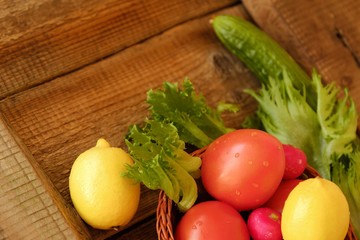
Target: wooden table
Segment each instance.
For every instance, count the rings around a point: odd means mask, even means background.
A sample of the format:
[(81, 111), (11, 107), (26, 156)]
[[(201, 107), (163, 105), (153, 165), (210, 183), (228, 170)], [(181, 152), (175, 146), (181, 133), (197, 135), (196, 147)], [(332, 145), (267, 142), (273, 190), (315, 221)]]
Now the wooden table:
[(246, 88), (259, 86), (256, 79), (237, 59), (224, 49), (215, 36), (209, 22), (212, 17), (219, 14), (233, 14), (253, 21), (280, 43), (309, 72), (316, 67), (326, 82), (333, 81), (349, 89), (360, 109), (360, 2), (355, 0), (306, 1), (274, 0), (243, 1), (227, 0), (219, 1), (213, 0), (127, 1), (105, 0), (101, 1), (89, 0), (51, 0), (8, 1), (0, 0), (0, 156), (0, 239), (147, 239), (156, 239), (155, 216), (158, 192), (143, 188), (138, 212), (130, 225), (117, 231), (101, 231), (93, 229), (83, 223), (72, 206), (68, 188), (69, 171), (74, 160), (81, 152), (93, 146), (99, 137), (105, 137), (112, 145), (125, 147), (123, 139), (129, 125), (143, 121), (147, 113), (146, 91), (151, 88), (159, 88), (164, 81), (180, 82), (187, 76), (193, 82), (197, 91), (202, 92), (211, 106), (220, 101), (236, 102), (244, 109), (239, 115), (224, 116), (227, 124), (232, 127), (239, 127), (244, 116), (254, 111), (256, 107), (255, 101), (241, 91)]

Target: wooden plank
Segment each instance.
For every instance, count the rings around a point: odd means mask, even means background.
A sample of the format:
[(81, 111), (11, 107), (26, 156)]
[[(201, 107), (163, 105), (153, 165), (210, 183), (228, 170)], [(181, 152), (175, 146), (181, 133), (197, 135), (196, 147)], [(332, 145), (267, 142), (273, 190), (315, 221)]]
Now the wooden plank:
[(357, 111), (360, 113), (360, 21), (358, 17), (360, 14), (360, 1), (346, 0), (342, 1), (330, 0), (325, 2), (320, 0), (308, 1), (294, 1), (266, 0), (256, 1), (244, 0), (243, 3), (256, 23), (265, 31), (275, 39), (310, 73), (315, 67), (322, 76), (325, 82), (335, 81), (340, 85), (349, 89), (350, 94), (357, 104)]
[(163, 1), (159, 0), (149, 1), (136, 0), (130, 1), (105, 0), (101, 1), (91, 0), (73, 0), (55, 1), (50, 0), (10, 1), (0, 0), (0, 53), (0, 99), (11, 94), (15, 93), (75, 70), (104, 58), (134, 44), (157, 34), (178, 24), (224, 7), (233, 4), (236, 0), (214, 1), (201, 0), (197, 1), (186, 0), (186, 1), (179, 0)]
[[(140, 122), (146, 117), (147, 107), (145, 103), (146, 91), (151, 88), (160, 87), (163, 81), (180, 82), (186, 75), (192, 80), (197, 90), (203, 92), (211, 105), (221, 101), (237, 102), (245, 110), (241, 114), (224, 116), (229, 126), (239, 127), (242, 117), (255, 109), (255, 101), (241, 91), (245, 88), (256, 87), (258, 83), (247, 69), (233, 56), (224, 49), (215, 36), (209, 22), (212, 14), (184, 23), (146, 41), (128, 48), (101, 61), (9, 97), (0, 102), (0, 110), (16, 133), (20, 136), (22, 141), (58, 190), (66, 203), (71, 204), (68, 188), (68, 176), (72, 163), (81, 152), (93, 146), (99, 137), (105, 137), (112, 145), (124, 147), (123, 139), (130, 124)], [(155, 213), (157, 202), (158, 192), (142, 189), (140, 208), (132, 224), (134, 224)], [(88, 228), (94, 238), (101, 239), (115, 233), (111, 232), (98, 231)], [(223, 12), (241, 16), (245, 15), (243, 8), (239, 5)]]
[(63, 206), (67, 205), (52, 184), (25, 147), (20, 144), (17, 138), (1, 117), (0, 120), (0, 180), (1, 184), (0, 191), (0, 239), (50, 239), (54, 237), (65, 239), (90, 239), (90, 234), (86, 227), (75, 213)]

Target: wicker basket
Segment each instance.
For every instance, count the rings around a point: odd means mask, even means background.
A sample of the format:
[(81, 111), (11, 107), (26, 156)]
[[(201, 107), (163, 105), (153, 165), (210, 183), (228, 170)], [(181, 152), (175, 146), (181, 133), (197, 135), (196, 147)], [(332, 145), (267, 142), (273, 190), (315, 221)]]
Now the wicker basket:
[[(166, 194), (162, 191), (160, 191), (158, 201), (157, 212), (156, 227), (158, 238), (160, 240), (174, 240), (174, 229), (178, 220), (181, 216), (181, 213), (174, 206), (172, 200), (166, 196)], [(318, 172), (313, 168), (311, 166), (307, 166), (304, 172), (304, 178), (310, 178), (320, 176)], [(354, 232), (351, 224), (350, 223), (347, 235), (345, 240), (358, 240)], [(200, 149), (192, 153), (192, 155), (201, 157), (201, 156), (205, 149)], [(199, 197), (202, 190), (200, 189)], [(199, 200), (202, 201), (202, 199)]]

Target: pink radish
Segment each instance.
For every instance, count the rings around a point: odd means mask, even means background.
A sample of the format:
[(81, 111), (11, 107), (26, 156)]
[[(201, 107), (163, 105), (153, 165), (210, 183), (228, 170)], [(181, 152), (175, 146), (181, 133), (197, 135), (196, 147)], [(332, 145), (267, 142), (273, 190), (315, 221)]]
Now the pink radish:
[(307, 158), (305, 154), (302, 150), (291, 145), (285, 144), (283, 144), (283, 148), (285, 153), (285, 169), (283, 179), (294, 179), (300, 176), (304, 171), (306, 167), (307, 163)]
[(248, 229), (251, 236), (253, 240), (282, 240), (281, 225), (281, 214), (277, 211), (270, 208), (265, 207), (261, 207), (256, 209), (251, 212), (248, 218), (247, 223)]

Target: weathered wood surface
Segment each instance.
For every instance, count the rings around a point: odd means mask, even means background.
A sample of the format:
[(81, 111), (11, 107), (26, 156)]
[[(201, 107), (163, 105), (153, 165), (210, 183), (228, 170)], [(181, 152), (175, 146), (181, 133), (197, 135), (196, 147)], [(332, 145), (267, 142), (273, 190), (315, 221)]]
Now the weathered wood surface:
[(126, 48), (155, 35), (178, 24), (236, 2), (235, 0), (213, 1), (198, 0), (200, 1), (179, 0), (164, 1), (160, 0), (146, 1), (137, 0), (127, 1), (105, 0), (99, 1), (94, 0), (58, 1), (47, 0), (31, 1), (10, 1), (0, 0), (0, 79), (2, 83), (0, 87), (0, 98), (40, 84), (100, 60), (109, 55), (114, 54)]
[(49, 179), (28, 150), (21, 142), (12, 131), (10, 127), (0, 118), (0, 178), (1, 182), (0, 207), (0, 239), (38, 239), (40, 235), (42, 239), (50, 239), (54, 237), (63, 238), (91, 238), (83, 222), (75, 212), (68, 209), (70, 207), (58, 193)]
[(244, 116), (255, 110), (255, 102), (242, 92), (242, 88), (257, 87), (258, 83), (244, 65), (223, 48), (213, 33), (209, 20), (217, 14), (226, 13), (253, 19), (256, 23), (283, 45), (308, 72), (315, 66), (323, 76), (325, 81), (335, 81), (349, 88), (351, 94), (360, 107), (359, 79), (360, 23), (360, 3), (354, 0), (334, 1), (314, 1), (246, 0), (242, 3), (230, 0), (226, 1), (116, 1), (112, 0), (98, 1), (15, 1), (10, 3), (0, 0), (0, 73), (0, 137), (0, 239), (63, 239), (86, 238), (101, 239), (114, 235), (111, 239), (156, 239), (154, 216), (157, 202), (157, 192), (142, 188), (140, 209), (129, 227), (118, 232), (94, 230), (83, 223), (72, 206), (67, 183), (71, 165), (79, 153), (94, 145), (99, 137), (104, 137), (113, 145), (124, 147), (123, 138), (129, 125), (143, 120), (147, 113), (145, 94), (148, 89), (160, 87), (163, 81), (181, 82), (185, 75), (192, 80), (197, 90), (202, 92), (211, 104), (221, 101), (239, 102), (244, 111), (240, 114), (225, 116), (228, 126), (238, 127)]

